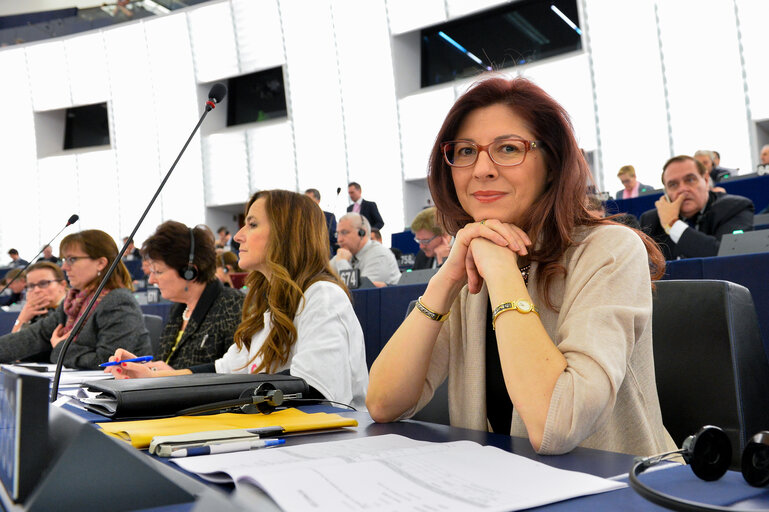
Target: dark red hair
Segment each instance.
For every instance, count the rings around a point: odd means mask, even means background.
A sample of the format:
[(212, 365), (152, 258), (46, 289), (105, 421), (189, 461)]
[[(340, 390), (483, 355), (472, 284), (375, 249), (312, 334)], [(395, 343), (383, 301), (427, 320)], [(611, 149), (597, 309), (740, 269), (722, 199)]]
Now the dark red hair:
[[(539, 144), (537, 150), (542, 152), (548, 175), (548, 185), (542, 195), (527, 213), (520, 226), (536, 244), (529, 252), (530, 260), (538, 262), (537, 277), (549, 307), (554, 307), (548, 293), (553, 279), (558, 275), (565, 275), (566, 269), (559, 263), (566, 249), (575, 243), (573, 236), (577, 227), (613, 224), (611, 220), (591, 217), (585, 206), (589, 183), (593, 182), (591, 173), (574, 136), (572, 124), (565, 109), (543, 90), (529, 80), (522, 78), (509, 79), (493, 77), (479, 81), (457, 100), (447, 115), (434, 143), (429, 161), (428, 182), (433, 199), (438, 211), (438, 221), (454, 236), (465, 224), (475, 221), (462, 207), (457, 197), (450, 168), (444, 160), (440, 144), (454, 139), (464, 119), (474, 110), (498, 104), (507, 105), (523, 120)], [(642, 232), (636, 231), (643, 241), (648, 253), (652, 278), (659, 279), (664, 273), (665, 260), (655, 242)]]

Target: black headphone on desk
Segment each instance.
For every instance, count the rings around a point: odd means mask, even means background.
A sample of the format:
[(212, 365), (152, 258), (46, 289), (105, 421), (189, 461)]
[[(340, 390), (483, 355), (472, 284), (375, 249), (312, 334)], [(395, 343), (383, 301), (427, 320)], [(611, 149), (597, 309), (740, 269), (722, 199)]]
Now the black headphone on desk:
[(285, 394), (273, 384), (268, 382), (263, 382), (256, 387), (247, 389), (243, 391), (238, 399), (217, 402), (189, 408), (177, 412), (176, 415), (194, 415), (206, 412), (219, 411), (234, 409), (238, 409), (242, 412), (249, 414), (261, 413), (265, 414), (269, 414), (274, 411), (286, 401), (296, 400), (302, 398), (302, 393)]
[(187, 264), (182, 270), (181, 277), (187, 281), (191, 281), (195, 280), (198, 274), (198, 270), (194, 265), (195, 247), (194, 228), (189, 228), (190, 240), (190, 248), (189, 259)]
[[(645, 458), (637, 458), (629, 474), (629, 485), (642, 497), (656, 504), (673, 510), (684, 511), (737, 511), (741, 509), (704, 504), (675, 497), (650, 488), (640, 481), (638, 477), (645, 470), (676, 455), (681, 455), (697, 477), (706, 481), (714, 481), (722, 477), (728, 469), (732, 458), (732, 448), (728, 437), (722, 429), (714, 426), (704, 426), (694, 435), (687, 437), (684, 441), (681, 449)], [(748, 484), (755, 487), (763, 487), (769, 483), (769, 431), (761, 431), (750, 439), (743, 452), (741, 466), (743, 477)]]

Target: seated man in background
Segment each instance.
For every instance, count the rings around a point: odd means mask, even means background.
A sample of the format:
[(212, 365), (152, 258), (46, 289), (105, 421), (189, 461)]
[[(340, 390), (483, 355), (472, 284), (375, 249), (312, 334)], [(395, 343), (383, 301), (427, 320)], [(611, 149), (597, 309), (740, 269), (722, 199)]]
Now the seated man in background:
[(26, 273), (26, 301), (13, 327), (12, 332), (16, 332), (32, 324), (45, 317), (59, 306), (66, 296), (68, 288), (64, 273), (59, 266), (48, 261), (39, 261), (29, 267)]
[(709, 187), (716, 192), (726, 193), (726, 191), (721, 187), (717, 187), (716, 184), (724, 178), (729, 176), (731, 173), (729, 170), (716, 166), (714, 152), (707, 150), (697, 150), (694, 154), (694, 158), (702, 164), (709, 175), (710, 179)]
[(0, 306), (9, 306), (17, 303), (21, 303), (23, 299), (23, 295), (26, 285), (26, 276), (22, 274), (23, 270), (19, 268), (17, 269), (13, 269), (7, 272), (4, 278), (0, 283), (0, 289), (8, 285), (8, 289), (0, 297)]
[(331, 261), (331, 266), (338, 272), (349, 269), (360, 269), (360, 277), (367, 277), (378, 287), (397, 284), (401, 275), (396, 259), (392, 252), (381, 244), (375, 242), (370, 239), (371, 226), (366, 218), (360, 214), (351, 212), (341, 217), (337, 225), (337, 240), (339, 247), (335, 256)]
[(660, 246), (666, 259), (671, 260), (683, 258), (717, 256), (722, 235), (739, 230), (748, 231), (753, 229), (753, 220), (754, 208), (752, 201), (740, 196), (717, 193), (709, 189), (710, 177), (704, 165), (699, 161), (689, 156), (681, 155), (670, 159), (664, 164), (662, 177), (665, 193), (655, 204), (656, 208), (643, 213), (640, 220), (642, 228), (655, 239)]
[(46, 245), (43, 249), (43, 255), (39, 258), (38, 258), (37, 262), (42, 262), (44, 261), (53, 263), (60, 266), (60, 261), (57, 256), (53, 255), (53, 251), (51, 245)]
[(641, 183), (637, 181), (634, 167), (631, 165), (626, 165), (621, 167), (617, 175), (620, 180), (623, 184), (624, 188), (616, 193), (616, 199), (628, 199), (638, 197), (639, 194), (654, 190), (653, 186), (641, 184)]
[[(590, 215), (596, 218), (603, 218), (607, 216), (605, 208), (603, 203), (599, 197), (593, 194), (588, 194), (586, 202), (586, 209)], [(633, 214), (627, 213), (620, 213), (612, 216), (611, 220), (626, 225), (635, 229), (641, 229), (637, 218)]]
[(415, 240), (419, 245), (420, 249), (416, 256), (412, 270), (439, 268), (447, 258), (451, 248), (451, 236), (445, 233), (443, 229), (438, 225), (436, 217), (436, 207), (431, 207), (422, 210), (413, 220), (410, 227), (415, 236)]
[(321, 196), (319, 191), (314, 188), (310, 188), (305, 191), (305, 194), (316, 203), (323, 212), (325, 219), (329, 235), (329, 244), (332, 257), (336, 249), (336, 229), (337, 224), (335, 216), (333, 213), (323, 210), (320, 206)]

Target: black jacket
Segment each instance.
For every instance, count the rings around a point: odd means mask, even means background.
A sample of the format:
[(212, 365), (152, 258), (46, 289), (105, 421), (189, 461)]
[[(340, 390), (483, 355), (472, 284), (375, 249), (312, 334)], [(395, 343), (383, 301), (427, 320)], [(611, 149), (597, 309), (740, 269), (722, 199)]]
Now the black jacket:
[[(84, 369), (99, 369), (99, 364), (108, 360), (118, 348), (123, 348), (137, 355), (146, 355), (151, 353), (149, 334), (144, 324), (142, 312), (131, 291), (123, 288), (110, 291), (91, 312), (81, 331), (68, 349), (64, 361), (65, 367)], [(52, 351), (50, 341), (52, 333), (59, 324), (66, 325), (66, 315), (63, 310), (64, 301), (56, 310), (27, 328), (0, 337), (0, 362), (9, 363), (50, 350), (50, 362), (56, 362), (64, 342), (59, 343)]]
[(169, 312), (169, 316), (160, 338), (160, 354), (156, 354), (158, 360), (166, 361), (176, 369), (183, 369), (195, 365), (212, 362), (222, 357), (234, 341), (234, 333), (241, 320), (243, 302), (245, 295), (238, 290), (224, 287), (219, 281), (215, 280), (207, 284), (193, 312), (180, 341), (172, 356), (168, 359), (174, 347), (179, 330), (182, 324), (182, 315), (186, 306), (180, 303), (173, 304)]
[(738, 230), (749, 231), (753, 230), (753, 224), (754, 206), (751, 200), (741, 196), (725, 194), (717, 194), (711, 191), (704, 212), (688, 222), (694, 225), (686, 229), (677, 243), (673, 242), (661, 226), (656, 208), (643, 213), (640, 219), (641, 228), (653, 238), (660, 246), (666, 260), (674, 260), (680, 258), (702, 257), (717, 256), (722, 235)]
[[(384, 222), (378, 210), (377, 203), (363, 199), (361, 202), (360, 213), (363, 216), (368, 220), (372, 228), (380, 229), (384, 226)], [(352, 212), (353, 210), (354, 204), (352, 204), (347, 207), (347, 212)]]

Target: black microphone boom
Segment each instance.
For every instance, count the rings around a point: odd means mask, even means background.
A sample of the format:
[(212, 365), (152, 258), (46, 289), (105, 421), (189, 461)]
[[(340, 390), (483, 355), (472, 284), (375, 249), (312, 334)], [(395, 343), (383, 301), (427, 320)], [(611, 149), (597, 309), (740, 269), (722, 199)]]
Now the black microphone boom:
[(154, 194), (146, 208), (121, 249), (102, 279), (93, 296), (78, 320), (73, 327), (63, 344), (57, 360), (55, 373), (52, 383), (50, 401), (54, 402), (57, 397), (60, 378), (64, 359), (67, 350), (82, 328), (95, 302), (118, 265), (126, 251), (128, 246), (146, 217), (149, 211), (165, 185), (183, 154), (209, 112), (215, 108), (218, 103), (222, 101), (228, 89), (222, 83), (216, 83), (210, 90), (204, 111), (195, 127)]
[(44, 250), (44, 248), (52, 243), (66, 227), (73, 224), (78, 221), (79, 217), (77, 214), (73, 214), (68, 220), (66, 225), (50, 240), (48, 244), (47, 244), (30, 260), (28, 262), (21, 272), (17, 273), (0, 291), (0, 295), (15, 281), (21, 276), (22, 276), (27, 269), (40, 255)]

